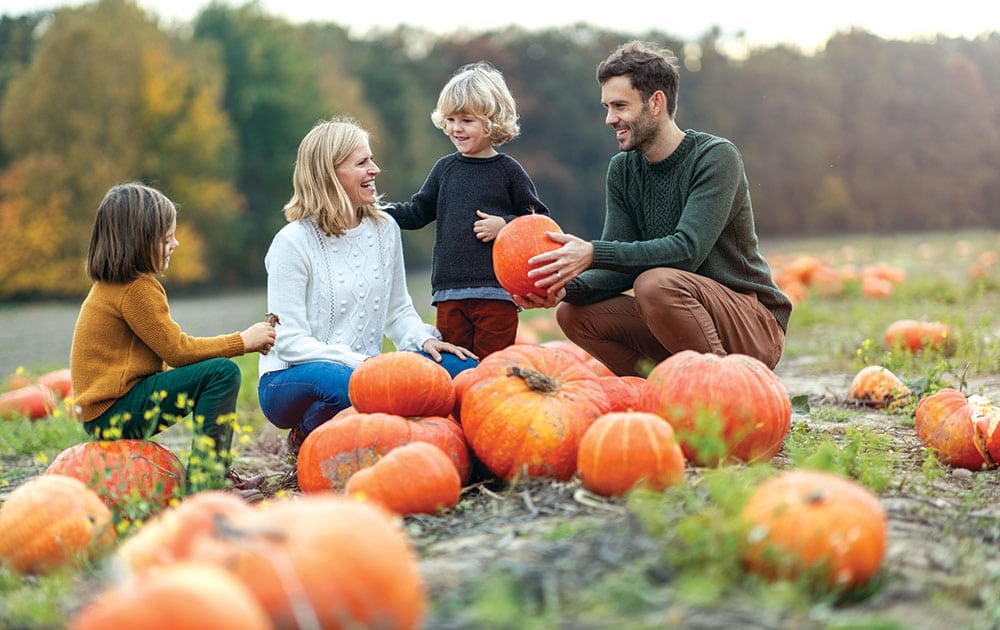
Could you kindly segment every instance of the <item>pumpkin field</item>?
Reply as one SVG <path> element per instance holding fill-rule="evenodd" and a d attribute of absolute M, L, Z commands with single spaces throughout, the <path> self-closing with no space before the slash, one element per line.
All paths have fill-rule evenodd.
<path fill-rule="evenodd" d="M 33 386 L 43 393 L 39 410 L 0 397 L 0 628 L 359 628 L 493 629 L 604 628 L 1000 628 L 1000 413 L 1000 248 L 1000 233 L 974 232 L 790 240 L 765 244 L 775 277 L 794 302 L 784 355 L 773 373 L 747 357 L 681 353 L 647 369 L 645 379 L 615 379 L 561 336 L 550 310 L 522 311 L 519 343 L 445 383 L 433 368 L 390 351 L 368 361 L 351 382 L 352 409 L 308 435 L 297 458 L 286 453 L 285 433 L 267 423 L 256 404 L 256 355 L 237 359 L 244 378 L 234 426 L 234 470 L 251 483 L 242 494 L 209 490 L 186 496 L 180 483 L 191 445 L 191 426 L 183 421 L 145 443 L 81 447 L 89 439 L 71 416 L 64 367 L 48 356 L 0 376 L 0 395 Z M 429 289 L 411 276 L 411 290 L 419 307 Z M 32 337 L 31 320 L 4 334 Z"/>

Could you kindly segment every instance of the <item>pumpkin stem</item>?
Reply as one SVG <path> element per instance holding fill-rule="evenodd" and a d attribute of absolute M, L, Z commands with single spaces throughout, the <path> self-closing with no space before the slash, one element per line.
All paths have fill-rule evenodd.
<path fill-rule="evenodd" d="M 530 390 L 536 393 L 545 394 L 554 394 L 558 392 L 560 387 L 560 382 L 556 379 L 552 377 L 531 369 L 513 366 L 508 369 L 507 375 L 522 378 Z"/>

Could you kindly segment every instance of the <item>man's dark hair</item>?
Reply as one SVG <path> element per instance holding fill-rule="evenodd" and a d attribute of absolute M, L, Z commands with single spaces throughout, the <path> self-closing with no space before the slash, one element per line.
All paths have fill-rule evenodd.
<path fill-rule="evenodd" d="M 662 90 L 666 98 L 667 111 L 671 117 L 675 117 L 680 76 L 677 56 L 669 49 L 661 48 L 648 42 L 634 41 L 620 46 L 605 60 L 597 66 L 597 80 L 602 85 L 610 78 L 618 76 L 628 76 L 633 88 L 637 90 L 645 103 L 657 90 Z"/>

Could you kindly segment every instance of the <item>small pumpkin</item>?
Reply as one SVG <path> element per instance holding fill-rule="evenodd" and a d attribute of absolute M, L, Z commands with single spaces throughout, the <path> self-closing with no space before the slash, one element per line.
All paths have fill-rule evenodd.
<path fill-rule="evenodd" d="M 1000 460 L 1000 431 L 996 430 L 1000 422 L 1000 410 L 988 397 L 976 394 L 968 396 L 955 388 L 945 388 L 923 398 L 918 402 L 915 417 L 915 427 L 920 442 L 927 448 L 932 449 L 943 463 L 953 466 L 973 470 L 995 468 Z"/>
<path fill-rule="evenodd" d="M 73 392 L 70 369 L 64 368 L 47 372 L 39 376 L 36 381 L 39 384 L 44 385 L 52 390 L 55 395 L 62 399 L 72 396 Z"/>
<path fill-rule="evenodd" d="M 639 409 L 640 397 L 646 379 L 636 376 L 624 376 L 606 375 L 599 377 L 599 381 L 607 396 L 610 404 L 609 411 L 627 411 Z"/>
<path fill-rule="evenodd" d="M 685 459 L 670 424 L 657 415 L 645 412 L 629 411 L 608 413 L 597 419 L 586 431 L 580 443 L 578 458 L 578 473 L 584 487 L 593 492 L 605 496 L 619 496 L 638 486 L 659 490 L 682 483 L 685 469 Z"/>
<path fill-rule="evenodd" d="M 648 376 L 640 398 L 640 410 L 654 413 L 666 419 L 675 430 L 686 458 L 699 466 L 713 466 L 723 461 L 734 460 L 750 463 L 767 461 L 779 451 L 791 425 L 791 401 L 780 379 L 762 362 L 750 356 L 738 354 L 723 356 L 687 350 L 672 355 L 655 366 Z"/>
<path fill-rule="evenodd" d="M 544 342 L 540 345 L 551 348 L 558 348 L 566 351 L 575 356 L 592 370 L 597 376 L 613 376 L 614 372 L 609 368 L 588 352 L 578 345 L 566 339 L 558 339 Z"/>
<path fill-rule="evenodd" d="M 358 471 L 372 465 L 395 448 L 411 442 L 420 441 L 431 443 L 443 450 L 453 462 L 463 482 L 468 480 L 471 470 L 469 450 L 462 428 L 454 421 L 443 417 L 431 417 L 410 419 L 388 413 L 354 413 L 336 417 L 324 423 L 308 435 L 302 445 L 296 462 L 299 488 L 305 492 L 342 491 L 349 478 Z"/>
<path fill-rule="evenodd" d="M 116 537 L 111 512 L 98 495 L 78 479 L 62 475 L 42 475 L 31 479 L 14 489 L 0 507 L 0 563 L 13 572 L 28 574 L 43 574 L 87 560 L 96 558 L 114 544 Z"/>
<path fill-rule="evenodd" d="M 56 409 L 58 402 L 52 390 L 44 385 L 36 383 L 23 386 L 0 394 L 0 418 L 24 417 L 35 420 L 47 417 Z"/>
<path fill-rule="evenodd" d="M 413 442 L 395 448 L 368 468 L 361 469 L 348 479 L 345 489 L 346 493 L 378 502 L 394 513 L 405 516 L 418 513 L 433 514 L 443 509 L 449 509 L 458 504 L 462 483 L 458 472 L 452 460 L 438 447 L 426 442 Z"/>
<path fill-rule="evenodd" d="M 157 511 L 167 506 L 171 499 L 182 495 L 186 479 L 186 468 L 179 458 L 169 449 L 153 441 L 134 439 L 102 440 L 86 442 L 66 448 L 55 457 L 46 470 L 46 474 L 61 474 L 77 478 L 96 491 L 113 511 L 120 512 L 130 501 L 145 500 Z"/>
<path fill-rule="evenodd" d="M 422 627 L 428 603 L 416 553 L 400 519 L 377 504 L 328 492 L 266 502 L 244 512 L 222 516 L 211 534 L 198 536 L 190 548 L 191 557 L 223 566 L 241 580 L 269 616 L 275 628 L 389 628 L 408 630 Z"/>
<path fill-rule="evenodd" d="M 100 630 L 141 626 L 145 630 L 201 630 L 207 628 L 218 630 L 269 630 L 274 628 L 264 610 L 247 588 L 238 578 L 220 566 L 203 562 L 190 561 L 166 566 L 141 578 L 133 578 L 103 591 L 70 619 L 68 630 Z"/>
<path fill-rule="evenodd" d="M 454 407 L 455 389 L 450 375 L 444 367 L 432 360 L 415 352 L 405 351 L 392 351 L 369 358 L 354 370 L 348 383 L 348 393 L 352 406 L 362 413 L 386 413 L 405 417 L 448 416 Z"/>
<path fill-rule="evenodd" d="M 890 407 L 904 402 L 910 398 L 910 390 L 899 377 L 889 370 L 881 366 L 875 365 L 870 365 L 861 369 L 853 378 L 849 390 L 849 399 L 856 402 L 878 408 Z"/>
<path fill-rule="evenodd" d="M 610 405 L 596 375 L 581 361 L 565 350 L 541 346 L 512 345 L 485 358 L 473 371 L 473 381 L 462 394 L 461 423 L 470 447 L 490 472 L 508 482 L 517 476 L 540 477 L 568 480 L 576 473 L 578 443 L 587 429 L 600 416 L 607 412 Z"/>
<path fill-rule="evenodd" d="M 792 470 L 779 473 L 761 484 L 753 493 L 741 511 L 741 519 L 746 531 L 742 559 L 749 570 L 770 580 L 808 578 L 835 590 L 851 589 L 867 583 L 878 571 L 885 555 L 887 536 L 887 515 L 877 496 L 859 483 L 832 473 L 804 470 Z"/>
<path fill-rule="evenodd" d="M 531 268 L 527 261 L 535 255 L 559 248 L 561 244 L 549 238 L 547 232 L 562 233 L 562 230 L 556 222 L 548 216 L 540 214 L 529 214 L 516 217 L 501 228 L 494 241 L 492 251 L 493 267 L 499 284 L 512 295 L 524 296 L 541 292 L 535 285 L 537 278 L 530 278 L 526 275 Z"/>
<path fill-rule="evenodd" d="M 919 321 L 911 319 L 893 321 L 886 329 L 885 338 L 886 347 L 903 349 L 915 353 L 927 350 L 934 350 L 939 351 L 946 355 L 954 354 L 956 343 L 949 324 L 937 321 Z"/>

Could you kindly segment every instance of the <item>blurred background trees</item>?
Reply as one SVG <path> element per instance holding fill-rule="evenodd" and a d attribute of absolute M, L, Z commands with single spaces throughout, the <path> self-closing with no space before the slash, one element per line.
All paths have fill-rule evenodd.
<path fill-rule="evenodd" d="M 604 174 L 617 145 L 606 126 L 593 70 L 612 48 L 632 38 L 648 39 L 672 48 L 683 61 L 678 124 L 728 137 L 742 150 L 751 184 L 758 230 L 763 239 L 794 235 L 1000 227 L 1000 32 L 973 40 L 944 38 L 920 42 L 885 40 L 858 29 L 836 34 L 814 55 L 785 46 L 753 49 L 738 57 L 726 54 L 714 28 L 690 43 L 662 31 L 614 32 L 587 25 L 537 31 L 515 29 L 435 35 L 405 26 L 355 39 L 338 23 L 292 24 L 251 4 L 240 7 L 210 4 L 188 25 L 163 26 L 128 0 L 103 0 L 79 7 L 0 19 L 0 297 L 4 299 L 80 296 L 90 285 L 82 270 L 93 215 L 106 189 L 119 182 L 140 180 L 163 189 L 178 205 L 181 243 L 167 279 L 174 287 L 195 290 L 259 286 L 264 280 L 263 255 L 283 219 L 298 142 L 316 121 L 338 115 L 352 115 L 372 132 L 375 156 L 383 171 L 377 183 L 386 200 L 404 200 L 418 190 L 434 161 L 454 148 L 429 119 L 441 86 L 462 64 L 486 59 L 503 71 L 518 102 L 522 135 L 502 148 L 523 163 L 562 229 L 589 238 L 599 236 L 603 220 Z M 404 232 L 408 267 L 427 266 L 434 232 Z"/>

